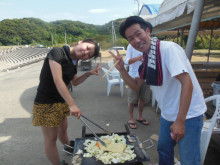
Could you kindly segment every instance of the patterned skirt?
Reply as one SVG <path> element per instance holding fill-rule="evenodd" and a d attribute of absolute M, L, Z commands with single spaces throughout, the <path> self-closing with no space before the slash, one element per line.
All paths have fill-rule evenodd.
<path fill-rule="evenodd" d="M 32 121 L 32 125 L 35 126 L 39 126 L 54 127 L 58 127 L 66 116 L 69 116 L 70 113 L 68 104 L 66 103 L 60 103 L 44 104 L 34 103 L 32 111 L 33 118 Z"/>

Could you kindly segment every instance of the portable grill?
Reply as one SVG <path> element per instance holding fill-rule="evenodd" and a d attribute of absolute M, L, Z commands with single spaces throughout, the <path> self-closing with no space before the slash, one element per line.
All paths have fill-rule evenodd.
<path fill-rule="evenodd" d="M 90 60 L 84 60 L 86 61 L 81 61 L 80 65 L 81 63 L 81 69 L 82 71 L 87 70 L 91 70 L 92 61 Z"/>
<path fill-rule="evenodd" d="M 136 158 L 130 161 L 127 161 L 123 163 L 118 163 L 116 164 L 123 165 L 143 165 L 143 162 L 149 161 L 150 160 L 148 156 L 145 151 L 147 149 L 148 149 L 153 146 L 153 142 L 151 141 L 150 141 L 152 144 L 146 148 L 143 148 L 142 145 L 144 143 L 148 141 L 148 140 L 142 143 L 141 143 L 136 135 L 130 135 L 130 131 L 127 125 L 125 123 L 125 132 L 115 132 L 115 134 L 122 135 L 124 135 L 126 139 L 126 143 L 134 146 L 134 153 L 136 154 Z M 73 154 L 74 156 L 79 149 L 84 151 L 85 152 L 83 144 L 85 141 L 85 140 L 89 139 L 93 140 L 95 139 L 93 134 L 86 134 L 86 128 L 84 125 L 82 128 L 82 138 L 76 138 L 75 141 L 74 150 L 74 154 Z M 105 164 L 98 160 L 97 161 L 94 157 L 88 158 L 86 158 L 82 157 L 82 165 L 103 165 Z M 104 136 L 108 134 L 97 133 L 97 136 Z M 132 138 L 132 143 L 131 141 Z"/>

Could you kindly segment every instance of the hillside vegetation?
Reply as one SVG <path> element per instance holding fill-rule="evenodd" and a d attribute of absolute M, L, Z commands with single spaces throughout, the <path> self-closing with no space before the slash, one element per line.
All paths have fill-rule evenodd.
<path fill-rule="evenodd" d="M 103 48 L 108 48 L 112 47 L 112 21 L 102 26 L 83 23 L 78 21 L 63 20 L 51 22 L 45 22 L 39 19 L 33 18 L 24 18 L 22 19 L 7 19 L 0 22 L 0 46 L 19 45 L 32 45 L 41 44 L 45 46 L 54 46 L 65 43 L 65 32 L 68 45 L 69 44 L 75 43 L 78 41 L 87 38 L 93 38 L 97 40 L 101 44 Z M 120 23 L 121 23 L 122 19 L 114 20 L 115 31 L 116 29 L 116 35 L 118 39 L 117 41 L 121 41 L 120 44 L 124 42 L 125 44 L 121 46 L 127 46 L 127 41 L 121 38 L 118 31 Z M 117 45 L 117 42 L 114 44 Z"/>
<path fill-rule="evenodd" d="M 95 38 L 100 44 L 103 51 L 113 46 L 117 46 L 123 46 L 126 48 L 128 44 L 127 40 L 123 39 L 119 34 L 119 27 L 121 23 L 124 19 L 123 18 L 114 20 L 114 24 L 117 40 L 113 45 L 112 38 L 112 21 L 102 26 L 98 25 L 88 24 L 78 21 L 62 20 L 50 22 L 48 23 L 36 18 L 25 18 L 21 19 L 6 19 L 0 22 L 0 46 L 23 45 L 30 45 L 34 46 L 38 44 L 44 45 L 46 47 L 61 46 L 65 44 L 65 34 L 66 38 L 68 44 L 76 43 L 76 42 L 86 38 Z M 195 44 L 195 49 L 207 49 L 209 46 L 209 42 L 210 36 L 206 36 L 206 37 L 202 39 L 198 37 Z M 220 41 L 219 37 L 213 36 L 212 49 L 220 49 Z M 187 36 L 184 36 L 184 40 L 183 47 L 184 47 L 187 40 Z M 165 39 L 165 36 L 159 36 L 160 39 Z"/>

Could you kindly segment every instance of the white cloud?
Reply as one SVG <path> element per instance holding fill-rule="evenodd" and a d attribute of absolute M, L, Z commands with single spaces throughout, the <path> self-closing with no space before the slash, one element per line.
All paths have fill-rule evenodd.
<path fill-rule="evenodd" d="M 108 9 L 92 9 L 88 11 L 91 13 L 103 13 L 109 11 Z"/>

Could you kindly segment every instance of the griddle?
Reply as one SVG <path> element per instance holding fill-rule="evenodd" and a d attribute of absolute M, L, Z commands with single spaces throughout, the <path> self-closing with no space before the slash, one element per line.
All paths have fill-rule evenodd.
<path fill-rule="evenodd" d="M 127 161 L 123 163 L 117 163 L 117 165 L 140 165 L 144 164 L 142 162 L 150 161 L 150 160 L 145 151 L 143 148 L 140 148 L 140 142 L 137 136 L 135 135 L 130 135 L 130 132 L 128 127 L 125 123 L 125 126 L 126 132 L 115 132 L 115 134 L 122 135 L 124 135 L 126 139 L 126 143 L 134 146 L 134 153 L 136 154 L 136 158 L 130 161 Z M 83 126 L 82 131 L 82 138 L 77 138 L 75 139 L 74 152 L 74 156 L 78 150 L 79 149 L 83 150 L 84 154 L 86 152 L 84 149 L 83 143 L 84 143 L 86 139 L 95 140 L 93 134 L 86 134 L 86 128 L 87 127 Z M 100 160 L 96 160 L 96 158 L 95 157 L 87 158 L 82 157 L 82 165 L 105 165 Z M 127 135 L 135 139 L 135 142 L 129 142 Z M 97 133 L 98 136 L 104 136 L 108 134 L 105 134 Z"/>

